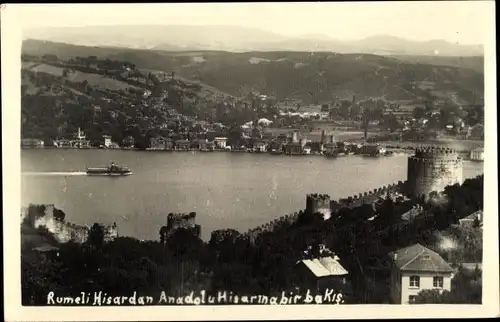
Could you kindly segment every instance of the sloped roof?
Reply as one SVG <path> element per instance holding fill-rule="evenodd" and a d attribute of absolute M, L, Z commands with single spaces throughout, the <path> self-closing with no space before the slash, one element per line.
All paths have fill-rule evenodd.
<path fill-rule="evenodd" d="M 308 259 L 300 261 L 317 277 L 332 276 L 345 275 L 349 273 L 342 267 L 338 261 L 331 257 L 323 257 L 318 259 Z"/>
<path fill-rule="evenodd" d="M 449 264 L 438 254 L 431 250 L 417 243 L 417 244 L 404 248 L 398 250 L 389 254 L 393 259 L 396 266 L 398 268 L 402 271 L 415 271 L 438 272 L 453 272 L 453 270 Z M 395 260 L 393 255 L 397 255 Z"/>
<path fill-rule="evenodd" d="M 466 217 L 463 218 L 459 220 L 460 222 L 465 221 L 473 221 L 477 218 L 481 221 L 483 217 L 483 211 L 481 210 L 479 210 L 475 212 Z"/>
<path fill-rule="evenodd" d="M 45 244 L 40 246 L 32 249 L 35 251 L 42 252 L 56 251 L 60 248 L 47 244 Z"/>

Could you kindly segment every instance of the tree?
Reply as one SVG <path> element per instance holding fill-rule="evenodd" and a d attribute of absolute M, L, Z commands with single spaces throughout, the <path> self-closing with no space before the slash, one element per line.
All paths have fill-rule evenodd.
<path fill-rule="evenodd" d="M 203 241 L 194 235 L 192 231 L 187 229 L 177 228 L 166 240 L 167 248 L 170 250 L 175 258 L 185 259 L 188 258 L 196 258 L 203 247 Z"/>
<path fill-rule="evenodd" d="M 90 229 L 88 233 L 88 236 L 87 243 L 94 247 L 99 249 L 103 247 L 105 233 L 104 228 L 101 224 L 95 223 L 94 223 L 92 227 Z"/>
<path fill-rule="evenodd" d="M 351 101 L 347 100 L 342 100 L 339 108 L 338 111 L 339 116 L 344 117 L 342 118 L 347 119 L 349 116 L 350 115 Z"/>
<path fill-rule="evenodd" d="M 166 226 L 162 226 L 160 229 L 159 233 L 160 235 L 160 240 L 161 244 L 165 244 L 167 239 L 168 229 L 168 227 Z"/>
<path fill-rule="evenodd" d="M 480 226 L 480 221 L 478 217 L 476 217 L 474 218 L 473 227 L 475 228 L 479 228 Z"/>
<path fill-rule="evenodd" d="M 436 289 L 426 289 L 428 290 L 423 290 L 419 292 L 415 301 L 415 303 L 420 304 L 440 304 L 451 303 L 452 299 L 451 298 L 451 294 L 449 291 L 445 290 L 441 292 L 440 290 Z"/>
<path fill-rule="evenodd" d="M 65 213 L 61 210 L 54 208 L 53 213 L 54 219 L 58 221 L 63 222 L 65 218 Z"/>

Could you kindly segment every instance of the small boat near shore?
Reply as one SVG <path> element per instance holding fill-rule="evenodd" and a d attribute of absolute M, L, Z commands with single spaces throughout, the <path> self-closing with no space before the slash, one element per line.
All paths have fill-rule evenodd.
<path fill-rule="evenodd" d="M 129 168 L 125 167 L 118 166 L 112 162 L 108 167 L 87 168 L 86 173 L 90 176 L 123 176 L 130 175 L 133 173 L 132 172 Z"/>

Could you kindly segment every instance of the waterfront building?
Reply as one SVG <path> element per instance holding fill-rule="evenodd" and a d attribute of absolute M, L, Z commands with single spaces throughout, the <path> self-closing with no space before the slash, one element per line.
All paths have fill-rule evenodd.
<path fill-rule="evenodd" d="M 166 139 L 162 137 L 152 137 L 154 138 L 150 138 L 150 143 L 149 145 L 151 150 L 165 150 L 166 148 Z"/>
<path fill-rule="evenodd" d="M 226 147 L 227 141 L 227 137 L 215 137 L 213 141 L 218 149 L 225 149 Z"/>
<path fill-rule="evenodd" d="M 267 144 L 265 142 L 261 141 L 257 141 L 253 143 L 253 151 L 256 152 L 266 152 L 267 150 Z"/>
<path fill-rule="evenodd" d="M 44 146 L 44 141 L 39 139 L 35 139 L 27 138 L 21 140 L 21 147 L 24 148 L 43 148 Z"/>
<path fill-rule="evenodd" d="M 58 148 L 72 148 L 73 146 L 71 141 L 67 139 L 62 139 L 54 141 L 54 146 Z"/>
<path fill-rule="evenodd" d="M 409 304 L 414 303 L 417 296 L 422 290 L 429 290 L 436 289 L 441 292 L 444 290 L 451 291 L 451 281 L 453 270 L 449 264 L 438 254 L 431 250 L 419 244 L 417 244 L 388 253 L 391 259 L 391 274 L 390 291 L 391 299 L 394 304 Z"/>
<path fill-rule="evenodd" d="M 188 140 L 179 140 L 175 141 L 175 150 L 180 151 L 188 151 L 190 148 L 190 141 Z"/>
<path fill-rule="evenodd" d="M 165 150 L 166 150 L 170 151 L 174 149 L 174 141 L 170 138 L 166 138 L 165 141 Z"/>
<path fill-rule="evenodd" d="M 317 154 L 322 152 L 323 150 L 323 144 L 320 142 L 310 142 L 312 143 L 308 143 L 306 146 L 310 147 L 312 155 L 313 154 Z"/>
<path fill-rule="evenodd" d="M 107 135 L 103 135 L 104 147 L 108 148 L 112 146 L 112 140 L 111 136 Z"/>
<path fill-rule="evenodd" d="M 381 153 L 381 149 L 380 145 L 376 144 L 365 144 L 361 146 L 360 153 L 363 155 L 375 156 L 380 154 Z"/>
<path fill-rule="evenodd" d="M 476 148 L 470 151 L 470 159 L 473 161 L 484 161 L 484 148 L 480 147 L 481 148 Z"/>
<path fill-rule="evenodd" d="M 336 143 L 328 143 L 323 145 L 323 153 L 326 155 L 333 155 L 337 153 Z"/>
<path fill-rule="evenodd" d="M 284 152 L 284 145 L 282 142 L 278 141 L 271 141 L 269 145 L 269 149 L 271 153 L 280 153 Z"/>
<path fill-rule="evenodd" d="M 77 148 L 83 149 L 92 147 L 89 140 L 77 140 L 72 142 L 72 147 Z"/>
<path fill-rule="evenodd" d="M 133 148 L 135 145 L 135 141 L 133 137 L 132 136 L 128 136 L 123 139 L 123 144 L 122 142 L 123 147 L 128 148 Z"/>
<path fill-rule="evenodd" d="M 284 147 L 284 150 L 285 154 L 290 155 L 300 155 L 303 153 L 303 149 L 301 144 L 300 143 L 296 143 L 290 142 L 291 143 L 287 143 Z"/>
<path fill-rule="evenodd" d="M 209 142 L 205 139 L 200 139 L 198 140 L 197 141 L 197 147 L 199 151 L 207 152 L 215 150 L 214 149 L 214 144 L 213 142 Z"/>
<path fill-rule="evenodd" d="M 75 141 L 73 141 L 73 147 L 78 148 L 90 148 L 90 141 L 85 139 L 87 138 L 86 137 L 83 131 L 82 132 L 80 128 L 78 128 L 78 131 L 76 135 L 75 136 Z"/>

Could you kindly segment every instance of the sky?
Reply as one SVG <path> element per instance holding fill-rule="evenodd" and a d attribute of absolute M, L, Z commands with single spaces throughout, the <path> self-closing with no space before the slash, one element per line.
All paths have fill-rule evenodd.
<path fill-rule="evenodd" d="M 136 4 L 63 4 L 19 5 L 12 7 L 19 19 L 22 28 L 99 25 L 171 24 L 180 25 L 235 25 L 256 28 L 288 36 L 299 36 L 305 34 L 323 34 L 340 40 L 356 40 L 375 35 L 389 35 L 412 40 L 426 40 L 441 39 L 460 44 L 481 44 L 491 31 L 486 17 L 490 17 L 495 4 L 491 1 L 451 1 L 419 2 L 363 2 L 265 3 L 218 3 Z"/>

